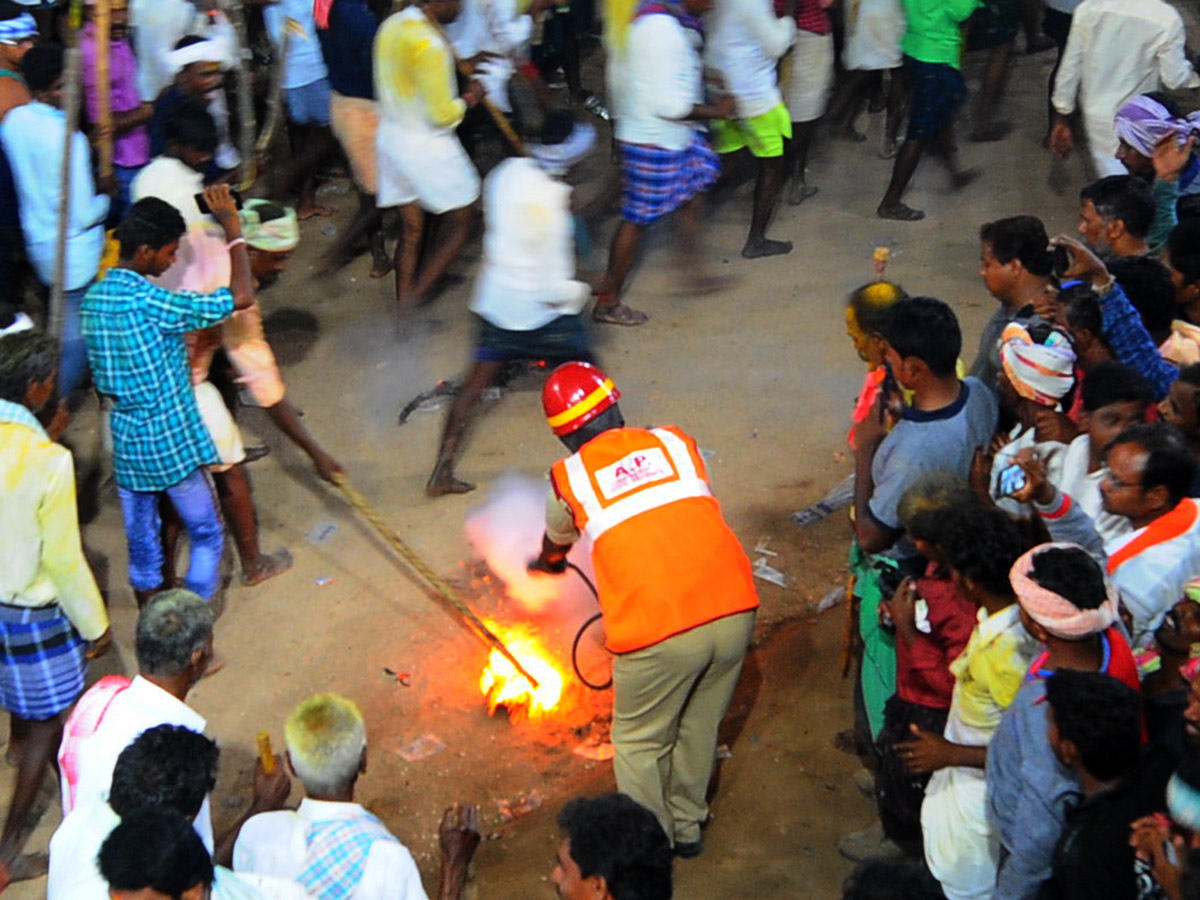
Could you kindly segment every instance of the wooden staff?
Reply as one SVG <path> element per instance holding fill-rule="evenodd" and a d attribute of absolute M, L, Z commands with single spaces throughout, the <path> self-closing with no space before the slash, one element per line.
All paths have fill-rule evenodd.
<path fill-rule="evenodd" d="M 99 145 L 99 175 L 103 180 L 113 175 L 114 136 L 112 131 L 111 74 L 110 68 L 111 0 L 95 0 L 93 11 L 96 57 L 96 76 L 98 111 Z"/>
<path fill-rule="evenodd" d="M 233 26 L 237 38 L 236 85 L 240 129 L 239 130 L 238 148 L 242 164 L 241 190 L 246 191 L 253 185 L 257 175 L 254 155 L 255 145 L 255 121 L 252 91 L 250 80 L 250 58 L 243 0 L 219 0 L 220 7 Z"/>
<path fill-rule="evenodd" d="M 277 55 L 272 64 L 268 91 L 267 112 L 263 128 L 255 146 L 255 164 L 265 154 L 284 120 L 283 76 L 286 64 L 286 58 L 290 45 L 293 19 L 287 18 L 284 24 L 280 45 L 277 49 Z M 298 148 L 293 147 L 291 152 L 296 153 Z"/>
<path fill-rule="evenodd" d="M 64 74 L 65 94 L 65 111 L 64 147 L 59 182 L 60 196 L 59 201 L 54 271 L 49 304 L 49 333 L 57 337 L 61 334 L 64 311 L 66 267 L 66 244 L 69 221 L 70 199 L 70 187 L 74 137 L 77 122 L 81 88 L 81 57 L 79 48 L 74 46 L 66 50 Z M 74 6 L 82 5 L 77 1 Z"/>

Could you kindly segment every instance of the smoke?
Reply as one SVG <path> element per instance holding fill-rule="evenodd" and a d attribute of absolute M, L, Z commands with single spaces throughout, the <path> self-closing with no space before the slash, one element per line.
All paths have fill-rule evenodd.
<path fill-rule="evenodd" d="M 525 566 L 539 554 L 544 527 L 548 486 L 546 482 L 520 473 L 508 472 L 501 476 L 488 491 L 482 504 L 468 515 L 465 525 L 465 535 L 473 550 L 504 583 L 509 595 L 528 613 L 556 618 L 574 618 L 597 610 L 595 598 L 576 572 L 568 570 L 564 575 L 556 576 L 528 572 Z M 569 560 L 579 566 L 594 582 L 589 541 L 584 538 L 572 548 Z"/>

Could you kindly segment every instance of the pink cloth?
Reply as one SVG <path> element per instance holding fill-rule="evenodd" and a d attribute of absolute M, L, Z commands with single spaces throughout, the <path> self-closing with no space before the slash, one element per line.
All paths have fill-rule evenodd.
<path fill-rule="evenodd" d="M 85 740 L 96 732 L 115 698 L 130 686 L 131 680 L 125 676 L 111 675 L 103 678 L 82 695 L 64 726 L 62 740 L 58 754 L 58 761 L 63 778 L 67 786 L 67 793 L 62 798 L 64 816 L 72 811 L 75 805 L 76 790 L 78 782 L 78 749 L 81 741 Z"/>
<path fill-rule="evenodd" d="M 1069 543 L 1048 543 L 1036 547 L 1022 555 L 1013 565 L 1010 571 L 1010 580 L 1021 609 L 1053 636 L 1066 640 L 1077 640 L 1103 631 L 1112 625 L 1117 615 L 1117 603 L 1111 591 L 1097 609 L 1080 609 L 1067 599 L 1041 586 L 1030 577 L 1035 557 L 1046 549 L 1072 549 L 1087 553 L 1080 545 Z"/>

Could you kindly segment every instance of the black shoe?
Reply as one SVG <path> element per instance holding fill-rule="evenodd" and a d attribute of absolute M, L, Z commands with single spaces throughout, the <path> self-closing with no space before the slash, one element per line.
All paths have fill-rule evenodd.
<path fill-rule="evenodd" d="M 691 859 L 697 857 L 703 852 L 704 846 L 703 840 L 701 839 L 694 842 L 675 842 L 673 849 L 673 854 L 682 859 Z"/>
<path fill-rule="evenodd" d="M 245 457 L 243 462 L 247 464 L 257 461 L 269 455 L 271 449 L 267 446 L 253 446 L 245 448 Z"/>

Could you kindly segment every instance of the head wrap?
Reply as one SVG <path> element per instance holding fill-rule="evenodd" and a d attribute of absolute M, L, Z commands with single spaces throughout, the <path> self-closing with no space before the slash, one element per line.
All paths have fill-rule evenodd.
<path fill-rule="evenodd" d="M 263 206 L 279 206 L 273 202 L 257 199 L 248 200 L 240 213 L 244 238 L 248 246 L 259 250 L 271 252 L 284 252 L 292 250 L 299 244 L 300 234 L 297 214 L 292 208 L 282 207 L 285 215 L 265 221 L 260 220 L 260 212 Z"/>
<path fill-rule="evenodd" d="M 12 19 L 0 20 L 0 42 L 11 42 L 31 37 L 38 34 L 37 24 L 33 16 L 28 13 L 24 13 Z"/>
<path fill-rule="evenodd" d="M 1081 609 L 1069 600 L 1041 586 L 1030 577 L 1035 557 L 1046 549 L 1074 549 L 1086 554 L 1082 547 L 1073 543 L 1051 543 L 1038 546 L 1022 555 L 1013 565 L 1010 571 L 1010 580 L 1020 606 L 1030 617 L 1054 636 L 1066 640 L 1079 640 L 1103 631 L 1113 624 L 1117 616 L 1117 602 L 1111 586 L 1107 587 L 1107 598 L 1095 609 Z"/>
<path fill-rule="evenodd" d="M 1026 328 L 1018 323 L 1011 323 L 1002 332 L 1000 354 L 1004 372 L 1018 394 L 1039 404 L 1053 407 L 1073 386 L 1076 356 L 1067 337 L 1058 331 L 1052 331 L 1043 344 L 1035 343 Z"/>
<path fill-rule="evenodd" d="M 1185 118 L 1175 118 L 1161 103 L 1145 95 L 1139 95 L 1127 102 L 1117 111 L 1114 121 L 1114 126 L 1117 136 L 1141 155 L 1151 158 L 1158 142 L 1168 135 L 1174 134 L 1181 140 L 1187 137 L 1193 130 L 1200 127 L 1200 111 Z"/>
<path fill-rule="evenodd" d="M 218 42 L 206 39 L 166 53 L 166 57 L 170 70 L 177 73 L 189 65 L 202 62 L 219 63 L 224 64 L 225 55 L 221 46 Z"/>
<path fill-rule="evenodd" d="M 1167 807 L 1171 818 L 1174 822 L 1193 832 L 1200 831 L 1200 792 L 1176 773 L 1169 780 L 1166 792 Z"/>
<path fill-rule="evenodd" d="M 591 124 L 575 122 L 571 130 L 559 143 L 530 143 L 527 148 L 529 155 L 544 169 L 552 174 L 562 175 L 571 167 L 586 157 L 594 145 L 596 134 L 595 128 Z"/>

